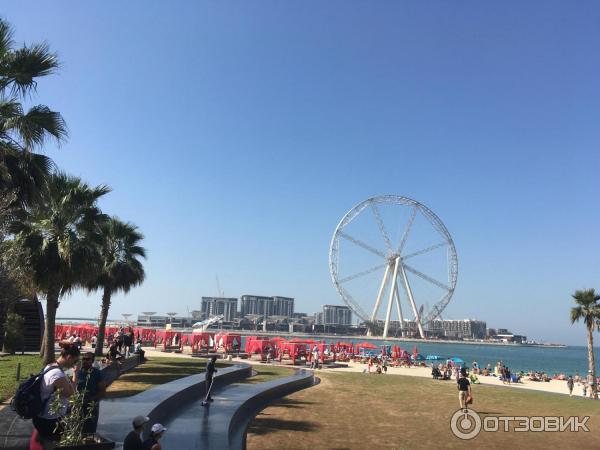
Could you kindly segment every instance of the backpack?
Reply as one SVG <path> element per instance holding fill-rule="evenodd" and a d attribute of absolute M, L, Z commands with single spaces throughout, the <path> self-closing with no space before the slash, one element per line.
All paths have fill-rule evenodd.
<path fill-rule="evenodd" d="M 40 389 L 44 375 L 51 370 L 56 369 L 56 365 L 51 367 L 43 370 L 37 375 L 32 375 L 20 384 L 11 402 L 11 407 L 22 419 L 30 419 L 36 416 L 42 412 L 48 399 L 42 402 Z"/>

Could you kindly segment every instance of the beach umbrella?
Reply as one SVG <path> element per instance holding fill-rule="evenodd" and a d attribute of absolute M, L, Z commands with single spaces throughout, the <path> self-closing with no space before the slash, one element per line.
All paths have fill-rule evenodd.
<path fill-rule="evenodd" d="M 357 347 L 359 347 L 369 349 L 377 349 L 378 347 L 368 342 L 364 343 L 362 343 L 357 345 Z"/>
<path fill-rule="evenodd" d="M 464 362 L 461 358 L 455 357 L 451 357 L 450 360 L 451 361 L 457 364 L 463 364 Z"/>

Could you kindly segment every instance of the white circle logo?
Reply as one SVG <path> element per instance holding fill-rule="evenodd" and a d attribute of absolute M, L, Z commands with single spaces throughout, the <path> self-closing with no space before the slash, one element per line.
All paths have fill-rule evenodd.
<path fill-rule="evenodd" d="M 464 440 L 469 440 L 475 438 L 481 430 L 482 424 L 480 416 L 475 411 L 468 409 L 464 410 L 460 409 L 453 414 L 450 423 L 453 434 L 457 437 Z"/>

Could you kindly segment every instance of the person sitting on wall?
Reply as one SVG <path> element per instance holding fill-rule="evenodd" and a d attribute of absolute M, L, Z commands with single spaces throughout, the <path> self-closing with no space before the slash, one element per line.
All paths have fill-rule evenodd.
<path fill-rule="evenodd" d="M 119 350 L 118 349 L 118 343 L 116 340 L 111 343 L 107 355 L 107 359 L 110 361 L 117 361 L 123 358 L 123 356 Z"/>
<path fill-rule="evenodd" d="M 142 342 L 140 338 L 138 338 L 138 339 L 135 346 L 135 354 L 137 354 L 139 358 L 139 362 L 141 363 L 144 362 L 145 358 L 145 352 L 142 348 Z"/>

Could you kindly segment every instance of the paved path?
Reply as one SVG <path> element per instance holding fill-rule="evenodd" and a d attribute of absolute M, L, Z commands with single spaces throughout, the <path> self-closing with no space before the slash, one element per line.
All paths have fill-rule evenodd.
<path fill-rule="evenodd" d="M 198 400 L 180 410 L 176 418 L 169 422 L 164 424 L 168 429 L 161 441 L 164 448 L 181 450 L 206 449 L 216 449 L 220 450 L 244 448 L 245 434 L 246 428 L 255 415 L 271 401 L 282 396 L 311 385 L 313 381 L 312 373 L 304 370 L 297 370 L 293 375 L 261 383 L 252 384 L 246 383 L 236 383 L 220 387 L 213 392 L 214 402 L 204 408 Z"/>
<path fill-rule="evenodd" d="M 180 409 L 186 407 L 195 400 L 200 399 L 204 392 L 204 374 L 198 374 L 178 379 L 152 388 L 130 397 L 103 400 L 101 405 L 98 429 L 99 434 L 115 442 L 119 449 L 126 435 L 131 431 L 131 420 L 138 415 L 150 416 L 152 422 L 162 422 L 176 414 Z M 251 374 L 249 366 L 237 364 L 228 367 L 220 368 L 215 378 L 215 385 L 245 378 Z M 144 430 L 146 436 L 149 432 L 150 422 Z"/>

